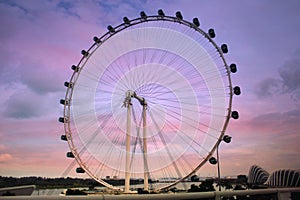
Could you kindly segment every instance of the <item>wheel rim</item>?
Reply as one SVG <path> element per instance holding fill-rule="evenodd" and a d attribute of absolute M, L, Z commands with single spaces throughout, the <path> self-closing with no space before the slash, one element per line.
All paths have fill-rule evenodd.
<path fill-rule="evenodd" d="M 149 127 L 153 144 L 157 148 L 149 149 L 150 158 L 148 167 L 150 178 L 169 175 L 178 178 L 172 182 L 159 187 L 158 189 L 165 189 L 174 185 L 197 171 L 209 158 L 223 137 L 230 118 L 232 98 L 230 72 L 221 50 L 207 34 L 199 28 L 187 21 L 172 17 L 151 16 L 145 19 L 139 18 L 132 20 L 130 24 L 122 24 L 116 27 L 114 32 L 109 31 L 93 44 L 77 65 L 79 70 L 74 72 L 71 78 L 72 87 L 68 87 L 65 99 L 69 101 L 69 104 L 65 104 L 64 115 L 66 119 L 65 130 L 70 148 L 80 166 L 94 179 L 109 188 L 117 189 L 100 178 L 105 176 L 99 172 L 110 167 L 113 171 L 109 175 L 123 175 L 124 137 L 124 121 L 121 117 L 126 110 L 121 108 L 126 90 L 134 90 L 150 102 L 148 114 L 153 123 Z M 137 150 L 139 134 L 140 120 L 135 116 L 136 131 L 132 138 L 133 144 L 131 149 L 136 163 L 140 163 L 141 159 L 141 151 Z M 177 134 L 169 142 L 163 141 L 167 131 L 162 131 L 163 127 L 173 128 Z M 159 99 L 151 99 L 151 95 L 147 96 L 149 88 L 157 90 L 156 94 L 164 93 L 171 94 Z M 130 167 L 137 171 L 132 171 L 133 177 L 141 176 L 142 170 L 137 164 Z M 172 99 L 172 103 L 167 105 L 178 111 L 170 114 L 166 109 L 170 110 L 161 99 Z M 170 153 L 173 143 L 184 144 L 175 151 Z M 192 151 L 198 159 L 192 165 L 188 166 L 188 160 L 193 159 Z M 141 113 L 136 105 L 134 113 L 138 117 Z M 111 156 L 106 157 L 99 154 L 99 149 Z M 127 70 L 118 67 L 122 62 L 127 66 Z M 190 68 L 183 69 L 179 64 L 187 64 Z M 118 129 L 117 134 L 112 134 L 111 128 Z M 160 137 L 162 145 L 154 144 Z M 171 121 L 179 118 L 181 123 Z M 159 165 L 152 166 L 158 159 Z M 156 74 L 153 68 L 162 73 Z M 172 74 L 169 82 L 165 80 Z M 158 121 L 153 115 L 160 116 Z M 155 54 L 159 54 L 158 58 L 153 58 Z M 183 41 L 180 45 L 175 41 Z M 164 159 L 163 155 L 167 155 L 168 159 Z M 192 130 L 190 135 L 186 130 Z M 185 94 L 189 94 L 188 101 Z M 176 60 L 172 64 L 172 58 Z M 177 84 L 172 83 L 177 80 Z M 181 105 L 192 104 L 188 106 Z M 108 109 L 105 105 L 109 105 Z"/>

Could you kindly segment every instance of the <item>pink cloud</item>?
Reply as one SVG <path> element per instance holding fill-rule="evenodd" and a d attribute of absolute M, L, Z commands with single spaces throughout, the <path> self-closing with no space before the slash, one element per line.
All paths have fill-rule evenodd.
<path fill-rule="evenodd" d="M 12 159 L 12 155 L 7 153 L 4 153 L 0 154 L 0 163 L 3 163 L 8 161 Z"/>
<path fill-rule="evenodd" d="M 231 121 L 228 132 L 233 138 L 231 144 L 225 144 L 221 143 L 221 149 L 220 153 L 225 174 L 230 174 L 231 169 L 230 165 L 238 165 L 241 167 L 234 168 L 240 170 L 247 171 L 251 165 L 256 164 L 263 166 L 266 170 L 271 171 L 282 168 L 290 168 L 294 169 L 299 167 L 300 163 L 298 159 L 291 159 L 295 156 L 300 153 L 300 149 L 297 141 L 299 136 L 297 130 L 299 130 L 299 124 L 295 121 L 299 121 L 299 109 L 282 112 L 272 112 L 259 115 L 256 117 L 246 119 L 242 117 L 237 121 Z"/>
<path fill-rule="evenodd" d="M 234 98 L 234 109 L 240 110 L 240 120 L 231 122 L 227 133 L 233 136 L 232 144 L 221 144 L 220 151 L 222 170 L 222 174 L 229 175 L 240 173 L 246 173 L 251 164 L 257 164 L 269 170 L 287 167 L 293 168 L 300 165 L 298 159 L 300 151 L 298 146 L 299 114 L 299 103 L 290 101 L 289 97 L 276 96 L 275 98 L 258 99 L 255 95 L 255 83 L 271 75 L 278 76 L 278 68 L 283 63 L 282 59 L 287 58 L 296 45 L 294 40 L 299 34 L 298 25 L 298 10 L 292 8 L 298 8 L 293 3 L 281 4 L 277 3 L 271 7 L 267 7 L 268 15 L 260 10 L 265 7 L 266 3 L 254 3 L 222 4 L 214 2 L 199 6 L 198 2 L 189 1 L 185 3 L 175 2 L 147 1 L 143 3 L 129 3 L 124 1 L 104 2 L 100 5 L 93 1 L 71 3 L 70 7 L 61 5 L 56 1 L 17 1 L 11 4 L 1 3 L 0 8 L 2 16 L 0 22 L 3 29 L 0 33 L 2 46 L 0 50 L 1 104 L 1 115 L 7 109 L 12 112 L 15 107 L 18 115 L 27 109 L 36 115 L 22 119 L 1 117 L 0 128 L 0 170 L 2 175 L 13 175 L 24 176 L 29 175 L 59 176 L 71 162 L 65 156 L 65 152 L 69 150 L 66 144 L 58 139 L 63 132 L 62 124 L 57 123 L 57 118 L 62 112 L 62 108 L 57 101 L 64 96 L 63 82 L 71 77 L 70 65 L 77 63 L 81 57 L 80 50 L 88 48 L 92 43 L 92 37 L 106 32 L 106 26 L 110 24 L 115 25 L 122 23 L 122 17 L 127 16 L 131 18 L 138 17 L 140 11 L 144 8 L 147 14 L 156 14 L 158 8 L 165 8 L 165 13 L 172 16 L 179 8 L 187 20 L 198 17 L 204 30 L 211 26 L 216 27 L 217 41 L 228 41 L 232 51 L 227 56 L 229 62 L 237 60 L 240 73 L 233 75 L 234 84 L 242 84 L 242 95 Z M 216 168 L 206 164 L 198 173 L 209 175 L 216 174 Z M 279 29 L 284 30 L 290 30 L 288 39 Z M 245 18 L 249 13 L 256 14 Z M 297 75 L 294 82 L 298 84 Z M 290 66 L 297 72 L 295 66 Z M 273 32 L 274 26 L 278 31 Z M 285 14 L 278 14 L 278 10 Z M 294 86 L 288 82 L 287 86 Z"/>

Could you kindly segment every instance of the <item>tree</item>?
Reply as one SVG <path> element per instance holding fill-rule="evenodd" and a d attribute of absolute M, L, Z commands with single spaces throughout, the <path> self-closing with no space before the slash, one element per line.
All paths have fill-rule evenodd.
<path fill-rule="evenodd" d="M 199 186 L 200 191 L 202 192 L 215 191 L 215 189 L 213 185 L 214 181 L 213 179 L 207 179 L 203 181 Z"/>
<path fill-rule="evenodd" d="M 191 181 L 194 182 L 198 182 L 199 181 L 199 177 L 197 175 L 193 175 L 192 177 L 191 175 Z"/>
<path fill-rule="evenodd" d="M 225 190 L 228 190 L 233 188 L 233 187 L 230 181 L 225 181 L 224 184 Z"/>
<path fill-rule="evenodd" d="M 237 177 L 237 181 L 242 184 L 246 184 L 248 179 L 246 175 L 238 175 Z"/>
<path fill-rule="evenodd" d="M 232 189 L 235 190 L 245 190 L 247 189 L 242 186 L 243 185 L 238 184 Z"/>

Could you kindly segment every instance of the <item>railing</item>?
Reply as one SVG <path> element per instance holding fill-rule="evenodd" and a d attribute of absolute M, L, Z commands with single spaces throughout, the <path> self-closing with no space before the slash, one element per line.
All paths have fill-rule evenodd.
<path fill-rule="evenodd" d="M 120 198 L 115 198 L 116 196 L 109 197 L 105 195 L 105 199 L 133 199 L 131 200 L 138 199 L 162 199 L 166 200 L 171 199 L 179 200 L 208 199 L 212 199 L 216 200 L 227 199 L 226 197 L 236 197 L 236 199 L 241 199 L 237 197 L 248 197 L 249 200 L 253 199 L 276 200 L 299 200 L 300 192 L 300 187 L 295 188 L 275 188 L 265 189 L 245 190 L 223 191 L 207 192 L 185 193 L 164 194 L 142 195 L 128 196 L 124 196 L 120 195 Z M 298 193 L 297 197 L 292 198 L 292 193 Z"/>
<path fill-rule="evenodd" d="M 159 194 L 131 194 L 115 195 L 103 194 L 88 196 L 55 196 L 27 196 L 5 197 L 2 198 L 7 200 L 10 199 L 14 200 L 29 199 L 60 200 L 66 199 L 79 200 L 83 199 L 84 200 L 95 199 L 99 200 L 103 199 L 108 200 L 135 200 L 139 199 L 154 200 L 194 200 L 203 199 L 216 200 L 227 199 L 227 197 L 235 197 L 234 199 L 241 199 L 253 200 L 251 199 L 260 200 L 262 199 L 267 200 L 299 200 L 300 187 L 295 188 L 278 188 L 264 189 L 246 190 L 224 191 L 207 192 L 187 193 L 181 193 Z M 292 193 L 298 193 L 296 196 L 292 197 Z M 245 196 L 247 198 L 241 198 Z"/>
<path fill-rule="evenodd" d="M 102 199 L 111 200 L 109 199 L 124 200 L 146 199 L 149 200 L 159 199 L 162 200 L 189 200 L 204 199 L 208 199 L 221 200 L 222 198 L 227 199 L 226 197 L 236 197 L 236 199 L 240 199 L 237 197 L 250 197 L 249 200 L 254 199 L 261 199 L 284 200 L 300 200 L 299 196 L 292 199 L 291 194 L 294 193 L 300 193 L 300 187 L 295 188 L 278 188 L 262 189 L 246 190 L 224 191 L 205 192 L 187 193 L 181 193 L 163 194 L 131 195 L 104 195 Z"/>

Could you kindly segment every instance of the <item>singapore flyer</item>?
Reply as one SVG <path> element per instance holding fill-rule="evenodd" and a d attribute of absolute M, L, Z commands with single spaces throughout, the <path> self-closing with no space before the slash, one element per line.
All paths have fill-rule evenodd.
<path fill-rule="evenodd" d="M 236 119 L 240 116 L 237 111 L 232 110 L 232 96 L 240 94 L 240 87 L 232 85 L 231 75 L 237 71 L 236 64 L 227 64 L 224 54 L 228 53 L 228 48 L 226 44 L 217 45 L 213 39 L 216 35 L 214 28 L 207 31 L 201 30 L 199 21 L 196 17 L 190 22 L 185 20 L 179 11 L 173 16 L 168 16 L 160 9 L 156 15 L 148 15 L 142 11 L 139 17 L 132 19 L 125 17 L 120 25 L 114 27 L 109 25 L 105 34 L 93 38 L 93 43 L 88 50 L 82 50 L 82 58 L 77 65 L 72 66 L 73 73 L 69 81 L 64 84 L 67 88 L 65 97 L 59 101 L 64 107 L 64 114 L 58 120 L 64 124 L 64 133 L 60 138 L 68 143 L 70 150 L 66 156 L 75 159 L 79 167 L 75 170 L 79 173 L 86 173 L 92 178 L 107 188 L 131 193 L 133 180 L 142 180 L 144 190 L 165 190 L 188 178 L 197 172 L 205 163 L 211 159 L 220 142 L 227 136 L 225 132 L 231 118 Z M 106 178 L 125 180 L 121 186 Z"/>

